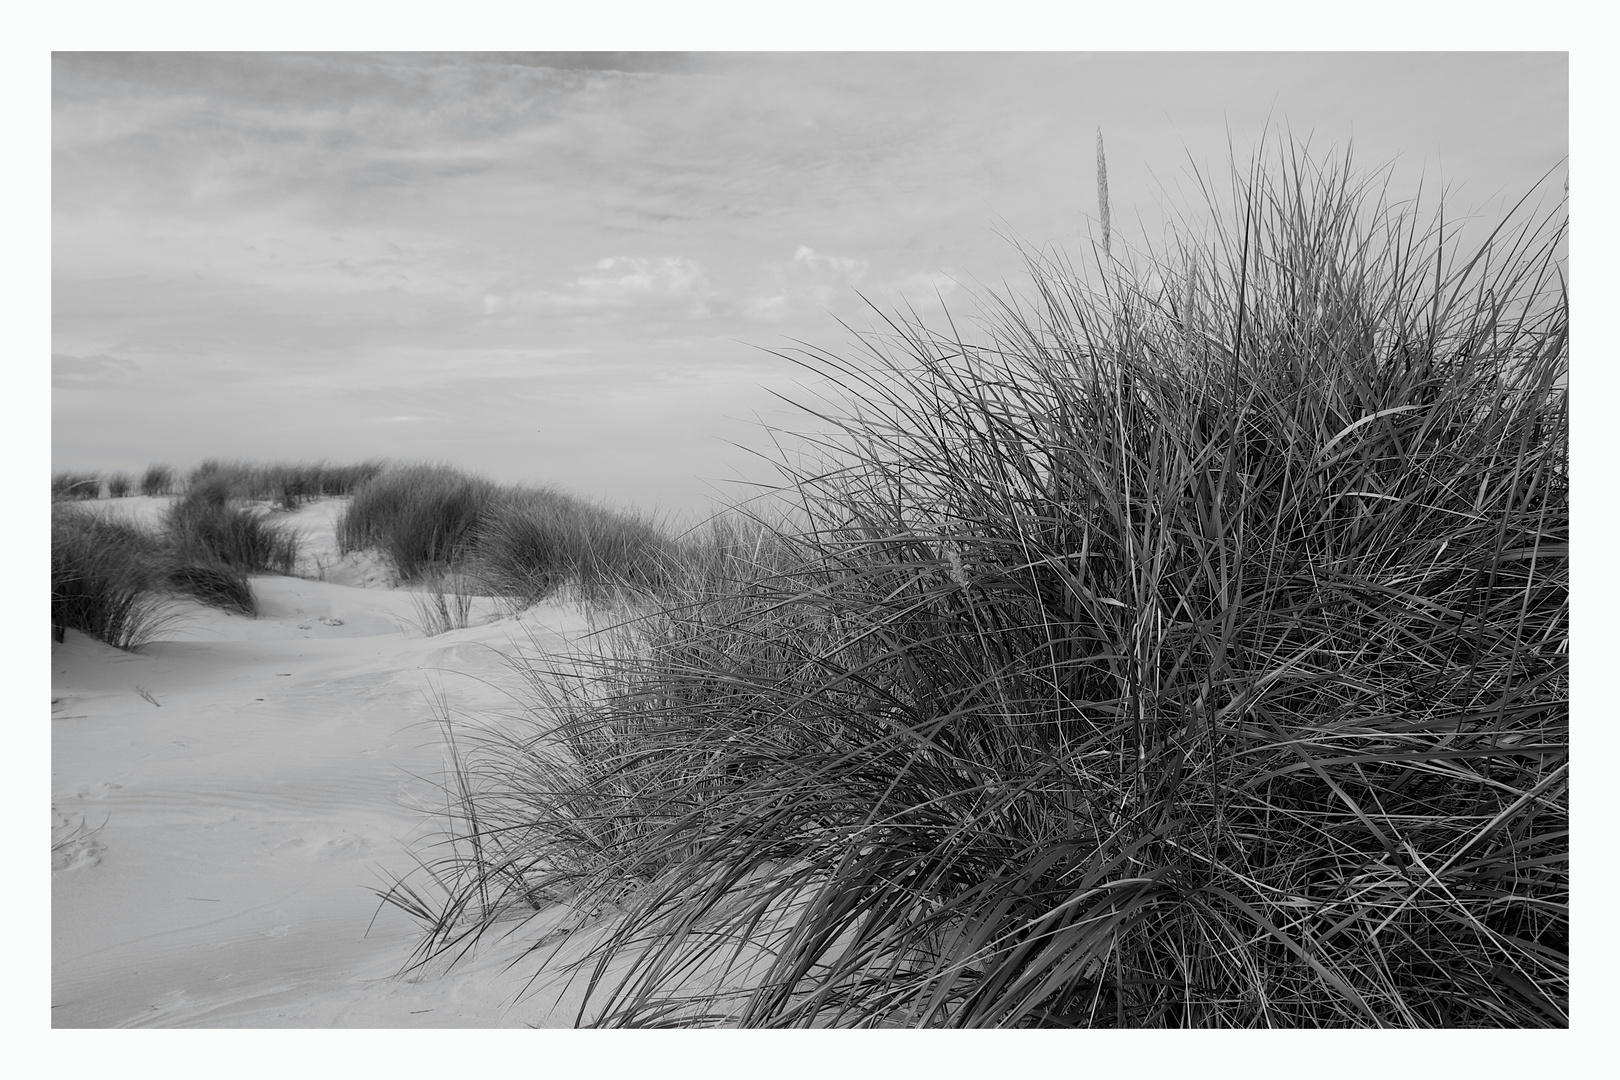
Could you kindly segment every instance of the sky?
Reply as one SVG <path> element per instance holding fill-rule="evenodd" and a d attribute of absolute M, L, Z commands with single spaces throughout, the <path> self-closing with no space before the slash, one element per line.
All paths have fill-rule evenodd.
<path fill-rule="evenodd" d="M 813 402 L 801 371 L 778 354 L 802 342 L 854 359 L 863 353 L 854 333 L 905 307 L 932 324 L 975 312 L 991 289 L 1018 288 L 1022 244 L 1082 256 L 1097 233 L 1096 138 L 1103 133 L 1114 235 L 1137 245 L 1162 243 L 1168 218 L 1199 206 L 1193 168 L 1216 176 L 1283 132 L 1326 154 L 1353 145 L 1358 168 L 1389 171 L 1391 194 L 1447 191 L 1447 217 L 1469 210 L 1488 222 L 1552 170 L 1546 193 L 1560 192 L 1569 142 L 1567 53 L 231 53 L 55 53 L 51 67 L 52 469 L 138 470 L 155 461 L 186 468 L 204 459 L 443 461 L 501 481 L 550 484 L 607 503 L 689 518 L 770 478 L 768 425 L 798 430 L 810 421 L 781 398 Z"/>

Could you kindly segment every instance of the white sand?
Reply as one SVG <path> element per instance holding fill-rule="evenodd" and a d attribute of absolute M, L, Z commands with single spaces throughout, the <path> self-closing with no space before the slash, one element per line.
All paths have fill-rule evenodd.
<path fill-rule="evenodd" d="M 446 754 L 431 697 L 442 696 L 454 715 L 469 722 L 513 711 L 518 679 L 503 657 L 536 641 L 560 650 L 588 628 L 581 612 L 555 604 L 503 619 L 483 600 L 469 629 L 426 638 L 417 626 L 410 592 L 386 587 L 387 571 L 375 558 L 337 559 L 331 522 L 342 501 L 326 499 L 291 516 L 313 554 L 299 569 L 329 580 L 266 576 L 253 579 L 262 614 L 251 620 L 188 602 L 182 623 L 136 654 L 122 653 L 73 632 L 52 651 L 52 841 L 84 827 L 52 860 L 53 1027 L 477 1027 L 571 1024 L 578 998 L 544 981 L 519 1000 L 536 965 L 504 970 L 530 936 L 487 944 L 471 962 L 430 976 L 395 978 L 416 939 L 416 923 L 370 891 L 414 866 L 408 845 L 434 829 Z M 102 504 L 139 517 L 153 518 L 164 500 L 126 499 Z"/>

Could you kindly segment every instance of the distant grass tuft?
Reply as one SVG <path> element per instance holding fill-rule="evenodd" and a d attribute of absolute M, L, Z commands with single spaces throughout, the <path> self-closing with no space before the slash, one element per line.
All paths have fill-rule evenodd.
<path fill-rule="evenodd" d="M 1569 581 L 1567 204 L 1506 221 L 1481 252 L 1465 252 L 1350 173 L 1289 147 L 1273 169 L 1232 170 L 1233 206 L 1136 269 L 1115 236 L 1101 284 L 1054 260 L 1032 257 L 1033 299 L 996 298 L 977 338 L 897 318 L 858 361 L 814 351 L 793 358 L 847 390 L 851 402 L 814 410 L 835 423 L 826 461 L 796 474 L 797 528 L 725 525 L 657 610 L 575 667 L 532 657 L 534 725 L 453 744 L 459 835 L 425 864 L 430 885 L 401 882 L 384 897 L 425 922 L 418 959 L 459 955 L 501 918 L 561 902 L 584 913 L 619 904 L 625 916 L 581 964 L 591 985 L 579 1019 L 607 1026 L 1565 1027 L 1569 1009 L 1568 634 Z"/>
<path fill-rule="evenodd" d="M 675 548 L 656 525 L 633 514 L 604 508 L 549 489 L 499 485 L 446 466 L 416 465 L 391 468 L 359 489 L 338 524 L 338 539 L 345 552 L 373 546 L 389 555 L 405 580 L 428 580 L 453 569 L 482 594 L 503 596 L 520 608 L 544 600 L 568 582 L 581 600 L 599 600 L 625 592 L 656 589 L 664 579 Z"/>
<path fill-rule="evenodd" d="M 99 499 L 103 479 L 98 475 L 64 471 L 52 475 L 52 501 Z"/>
<path fill-rule="evenodd" d="M 475 572 L 489 593 L 511 597 L 521 607 L 551 597 L 564 583 L 573 584 L 577 600 L 602 601 L 626 592 L 643 593 L 658 590 L 666 581 L 677 550 L 656 524 L 632 514 L 600 507 L 549 489 L 508 489 L 485 509 L 472 550 Z"/>
<path fill-rule="evenodd" d="M 266 500 L 285 510 L 293 510 L 307 502 L 321 498 L 347 496 L 386 468 L 386 464 L 379 461 L 365 462 L 347 466 L 335 466 L 324 463 L 260 463 L 207 459 L 193 469 L 188 478 L 188 488 L 206 487 L 225 490 L 235 500 Z"/>
<path fill-rule="evenodd" d="M 154 497 L 165 496 L 173 493 L 175 486 L 175 472 L 169 465 L 153 464 L 146 469 L 141 478 L 139 488 L 140 492 L 143 496 Z"/>
<path fill-rule="evenodd" d="M 415 465 L 387 470 L 358 489 L 336 527 L 340 548 L 345 552 L 371 547 L 384 551 L 393 561 L 403 579 L 412 580 L 441 571 L 460 561 L 469 549 L 480 517 L 496 499 L 496 485 L 445 466 Z"/>

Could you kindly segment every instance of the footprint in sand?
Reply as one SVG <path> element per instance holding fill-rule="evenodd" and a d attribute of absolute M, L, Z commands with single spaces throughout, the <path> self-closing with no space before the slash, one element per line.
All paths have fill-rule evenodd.
<path fill-rule="evenodd" d="M 105 849 L 97 838 L 101 827 L 90 828 L 82 817 L 76 825 L 62 814 L 53 814 L 52 847 L 52 871 L 71 871 L 97 865 L 101 854 Z"/>

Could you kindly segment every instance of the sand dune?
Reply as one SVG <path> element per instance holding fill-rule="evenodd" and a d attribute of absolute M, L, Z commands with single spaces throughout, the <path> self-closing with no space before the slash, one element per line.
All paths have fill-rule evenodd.
<path fill-rule="evenodd" d="M 339 1027 L 559 1025 L 572 1022 L 571 1002 L 540 986 L 518 1002 L 532 970 L 504 971 L 525 940 L 489 943 L 482 954 L 448 972 L 402 980 L 394 976 L 414 944 L 415 924 L 369 891 L 414 865 L 407 846 L 432 829 L 445 757 L 433 699 L 475 716 L 511 711 L 519 680 L 503 658 L 517 646 L 565 649 L 588 628 L 581 612 L 556 604 L 502 619 L 485 600 L 468 629 L 428 638 L 417 628 L 411 593 L 387 586 L 387 569 L 376 559 L 338 557 L 331 533 L 338 500 L 325 500 L 291 517 L 307 538 L 304 571 L 328 580 L 265 576 L 253 580 L 262 613 L 253 620 L 186 602 L 179 622 L 138 654 L 121 653 L 73 631 L 52 652 L 53 966 L 53 1027 Z M 164 500 L 126 499 L 111 504 L 125 514 L 154 517 Z"/>

